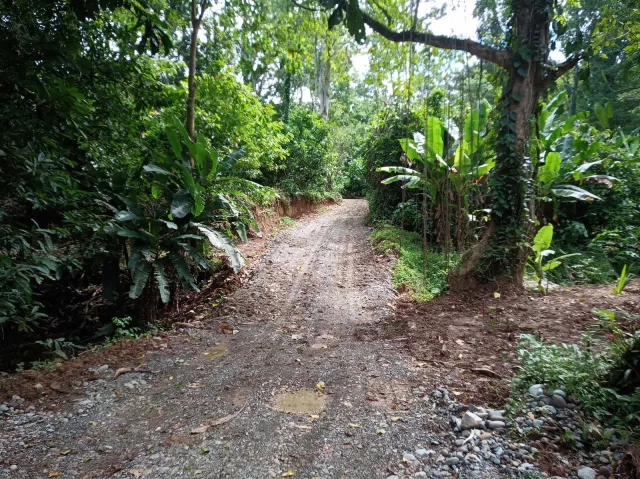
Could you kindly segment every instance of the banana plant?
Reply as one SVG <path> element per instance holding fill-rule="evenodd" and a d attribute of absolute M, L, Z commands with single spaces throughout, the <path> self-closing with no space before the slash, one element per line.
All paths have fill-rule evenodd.
<path fill-rule="evenodd" d="M 440 203 L 447 200 L 443 192 L 443 185 L 448 178 L 456 191 L 457 204 L 456 235 L 458 247 L 462 247 L 463 231 L 468 221 L 468 204 L 467 195 L 469 188 L 487 174 L 496 165 L 492 159 L 483 163 L 485 152 L 485 138 L 489 105 L 485 100 L 480 102 L 477 109 L 472 110 L 465 120 L 462 134 L 454 143 L 447 155 L 445 151 L 445 136 L 450 133 L 438 117 L 428 117 L 425 126 L 425 135 L 415 132 L 413 140 L 404 139 L 398 140 L 409 162 L 427 165 L 427 174 L 425 179 L 424 173 L 407 167 L 381 167 L 376 171 L 396 174 L 382 181 L 383 185 L 401 181 L 404 188 L 421 188 L 425 187 L 431 199 L 440 207 Z"/>
<path fill-rule="evenodd" d="M 221 227 L 234 227 L 240 238 L 246 241 L 246 226 L 242 219 L 250 214 L 248 210 L 240 212 L 238 196 L 233 186 L 238 180 L 227 176 L 243 154 L 242 149 L 220 159 L 217 151 L 210 148 L 205 138 L 199 135 L 192 141 L 181 123 L 176 121 L 164 129 L 172 151 L 160 162 L 142 165 L 139 185 L 149 184 L 149 189 L 138 186 L 124 190 L 117 196 L 124 208 L 116 210 L 110 232 L 129 241 L 128 267 L 132 278 L 129 296 L 137 300 L 153 282 L 157 284 L 161 300 L 166 304 L 170 299 L 172 286 L 177 280 L 185 287 L 199 292 L 194 270 L 211 270 L 211 264 L 207 258 L 207 251 L 221 251 L 229 261 L 234 271 L 238 272 L 244 265 L 244 259 L 230 237 L 221 231 Z M 260 188 L 257 184 L 248 181 L 250 188 Z"/>
<path fill-rule="evenodd" d="M 550 249 L 553 237 L 553 225 L 549 224 L 540 228 L 535 237 L 533 243 L 530 247 L 534 254 L 528 258 L 527 265 L 533 273 L 537 281 L 538 291 L 545 293 L 542 283 L 545 278 L 545 273 L 554 269 L 561 265 L 563 259 L 573 256 L 579 255 L 579 253 L 566 254 L 554 258 L 548 259 L 549 256 L 556 254 L 554 250 Z"/>

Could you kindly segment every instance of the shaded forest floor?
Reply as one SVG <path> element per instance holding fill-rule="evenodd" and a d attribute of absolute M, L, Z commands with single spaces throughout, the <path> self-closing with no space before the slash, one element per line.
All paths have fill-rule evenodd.
<path fill-rule="evenodd" d="M 196 477 L 241 478 L 296 477 L 306 478 L 469 477 L 504 478 L 511 465 L 497 467 L 489 460 L 439 461 L 457 439 L 449 423 L 462 413 L 459 405 L 441 400 L 450 393 L 460 403 L 491 404 L 501 407 L 506 397 L 505 381 L 512 372 L 517 333 L 538 331 L 543 337 L 565 342 L 571 341 L 594 320 L 593 308 L 621 309 L 639 314 L 640 283 L 631 283 L 623 295 L 613 297 L 608 286 L 555 291 L 546 296 L 518 291 L 496 291 L 491 288 L 447 294 L 421 306 L 395 297 L 390 284 L 391 260 L 372 254 L 364 219 L 368 208 L 364 200 L 346 200 L 255 247 L 249 253 L 255 256 L 245 282 L 220 309 L 204 303 L 193 309 L 200 312 L 177 330 L 119 344 L 63 364 L 55 371 L 28 371 L 1 381 L 0 477 Z M 489 431 L 484 441 L 501 441 Z"/>

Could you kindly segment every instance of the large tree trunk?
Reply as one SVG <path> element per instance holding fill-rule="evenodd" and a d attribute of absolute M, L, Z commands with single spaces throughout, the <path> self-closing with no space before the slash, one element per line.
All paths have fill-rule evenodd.
<path fill-rule="evenodd" d="M 507 280 L 520 284 L 523 276 L 526 253 L 522 246 L 526 238 L 523 234 L 525 182 L 523 181 L 525 160 L 529 153 L 529 143 L 532 122 L 535 117 L 539 98 L 546 87 L 544 65 L 548 61 L 549 31 L 551 16 L 551 0 L 514 0 L 513 5 L 514 14 L 513 45 L 519 45 L 518 50 L 514 52 L 508 69 L 509 79 L 503 90 L 500 106 L 501 118 L 497 148 L 496 166 L 492 172 L 490 181 L 491 197 L 491 223 L 486 233 L 487 237 L 481 241 L 464 257 L 459 273 L 466 274 L 473 272 L 482 278 Z"/>

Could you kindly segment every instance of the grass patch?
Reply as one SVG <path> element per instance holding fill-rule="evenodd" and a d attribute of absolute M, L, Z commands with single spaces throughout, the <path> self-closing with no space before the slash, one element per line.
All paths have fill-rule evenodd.
<path fill-rule="evenodd" d="M 421 237 L 418 233 L 404 231 L 394 227 L 376 227 L 370 236 L 370 240 L 373 249 L 376 253 L 399 257 L 392 271 L 392 282 L 395 289 L 400 292 L 406 292 L 414 300 L 418 302 L 426 302 L 436 297 L 447 288 L 447 272 L 458 263 L 460 256 L 451 252 L 448 269 L 443 254 L 429 249 L 426 254 L 426 275 L 423 274 L 423 257 Z"/>
<path fill-rule="evenodd" d="M 297 222 L 293 219 L 287 216 L 282 216 L 280 219 L 280 221 L 283 226 L 290 227 L 295 226 Z"/>

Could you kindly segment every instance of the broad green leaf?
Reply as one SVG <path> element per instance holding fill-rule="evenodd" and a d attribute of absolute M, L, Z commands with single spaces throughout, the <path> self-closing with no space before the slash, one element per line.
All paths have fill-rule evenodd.
<path fill-rule="evenodd" d="M 189 287 L 194 290 L 199 292 L 200 291 L 189 269 L 189 267 L 184 257 L 176 252 L 174 251 L 169 253 L 168 257 L 176 272 L 184 287 Z"/>
<path fill-rule="evenodd" d="M 599 197 L 581 188 L 574 185 L 566 184 L 561 184 L 551 190 L 557 196 L 561 197 L 565 197 L 577 199 L 583 201 L 587 201 L 600 200 Z"/>
<path fill-rule="evenodd" d="M 137 267 L 132 270 L 133 277 L 133 281 L 130 289 L 129 296 L 133 299 L 139 298 L 144 290 L 149 278 L 150 270 L 150 264 L 145 261 L 141 261 L 137 263 Z"/>
<path fill-rule="evenodd" d="M 198 264 L 201 267 L 205 270 L 211 269 L 211 265 L 196 249 L 189 245 L 185 243 L 178 243 L 178 245 L 184 249 L 184 251 L 188 253 Z M 204 237 L 199 237 L 200 239 L 204 239 Z"/>
<path fill-rule="evenodd" d="M 376 169 L 377 172 L 400 173 L 410 175 L 414 175 L 419 176 L 422 174 L 417 171 L 410 168 L 398 166 L 392 166 L 388 167 L 380 167 Z"/>
<path fill-rule="evenodd" d="M 116 231 L 117 235 L 125 237 L 134 238 L 145 240 L 149 237 L 145 234 L 139 231 L 135 231 L 127 229 L 121 228 Z"/>
<path fill-rule="evenodd" d="M 607 129 L 609 125 L 609 120 L 613 118 L 614 114 L 613 113 L 613 106 L 611 102 L 607 102 L 607 103 L 604 107 L 598 103 L 595 104 L 594 111 L 596 117 L 601 126 L 605 129 Z"/>
<path fill-rule="evenodd" d="M 115 219 L 118 221 L 129 221 L 137 219 L 141 219 L 136 215 L 130 211 L 124 210 L 119 212 L 115 215 Z"/>
<path fill-rule="evenodd" d="M 414 175 L 398 175 L 391 177 L 384 180 L 380 183 L 387 185 L 399 181 L 404 184 L 402 186 L 410 189 L 415 188 L 422 184 L 422 177 Z"/>
<path fill-rule="evenodd" d="M 155 278 L 158 284 L 158 288 L 160 293 L 162 302 L 166 304 L 170 299 L 170 286 L 169 281 L 164 270 L 165 266 L 164 262 L 160 260 L 156 260 L 153 264 L 154 268 L 154 272 Z"/>
<path fill-rule="evenodd" d="M 422 156 L 417 150 L 415 142 L 412 140 L 404 138 L 399 140 L 399 142 L 404 152 L 410 160 L 415 161 L 422 162 L 423 160 Z"/>
<path fill-rule="evenodd" d="M 552 183 L 558 177 L 561 167 L 562 162 L 560 154 L 557 152 L 550 152 L 545 159 L 545 163 L 539 167 L 537 176 L 538 182 L 544 184 L 548 183 Z"/>
<path fill-rule="evenodd" d="M 551 244 L 553 236 L 553 225 L 549 224 L 540 228 L 536 235 L 534 239 L 532 248 L 538 255 L 542 255 L 542 251 L 548 250 Z"/>
<path fill-rule="evenodd" d="M 144 165 L 143 169 L 147 172 L 163 175 L 170 176 L 174 176 L 173 173 L 157 165 Z"/>
<path fill-rule="evenodd" d="M 216 248 L 222 249 L 229 259 L 233 269 L 236 273 L 240 271 L 244 265 L 244 259 L 238 249 L 236 248 L 231 239 L 222 233 L 201 224 L 193 223 L 194 226 L 209 239 L 210 243 Z"/>
<path fill-rule="evenodd" d="M 432 163 L 435 161 L 437 156 L 443 157 L 444 140 L 443 142 L 444 127 L 439 118 L 431 116 L 427 118 L 425 129 L 425 151 L 427 151 L 427 159 Z"/>
<path fill-rule="evenodd" d="M 236 227 L 236 231 L 238 234 L 240 238 L 244 243 L 248 243 L 248 240 L 246 226 L 244 223 L 240 222 L 236 222 L 235 227 Z"/>
<path fill-rule="evenodd" d="M 169 126 L 164 130 L 168 138 L 173 152 L 176 160 L 179 162 L 182 160 L 182 148 L 180 140 L 174 129 Z"/>
<path fill-rule="evenodd" d="M 195 163 L 198 171 L 202 178 L 206 178 L 210 172 L 211 162 L 207 160 L 207 147 L 205 138 L 200 134 L 196 134 L 195 151 Z"/>

